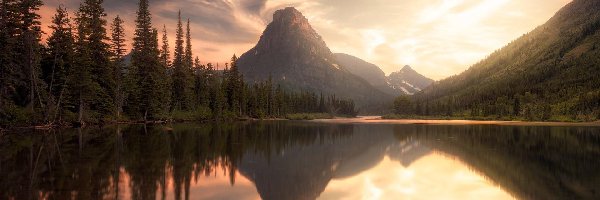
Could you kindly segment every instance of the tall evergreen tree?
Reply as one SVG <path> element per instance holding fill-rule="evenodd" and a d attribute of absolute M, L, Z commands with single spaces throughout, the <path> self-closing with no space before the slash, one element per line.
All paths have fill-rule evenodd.
<path fill-rule="evenodd" d="M 231 68 L 225 74 L 226 84 L 225 89 L 225 93 L 227 101 L 228 106 L 231 110 L 239 115 L 243 114 L 241 110 L 242 106 L 242 99 L 243 89 L 244 85 L 242 76 L 237 66 L 237 56 L 233 55 L 231 59 Z"/>
<path fill-rule="evenodd" d="M 211 63 L 207 63 L 207 74 L 210 94 L 209 101 L 209 106 L 212 111 L 214 119 L 222 119 L 224 109 L 226 101 L 222 88 L 222 83 Z"/>
<path fill-rule="evenodd" d="M 21 20 L 19 43 L 18 59 L 21 63 L 22 74 L 24 78 L 29 84 L 29 85 L 22 88 L 29 91 L 27 101 L 33 109 L 36 104 L 43 108 L 44 106 L 42 101 L 41 88 L 42 90 L 41 81 L 39 78 L 40 74 L 40 53 L 41 47 L 40 43 L 41 37 L 41 27 L 40 16 L 36 13 L 43 4 L 41 0 L 22 0 L 20 3 L 19 9 Z"/>
<path fill-rule="evenodd" d="M 196 102 L 196 107 L 208 107 L 208 102 L 209 92 L 207 72 L 206 66 L 201 65 L 200 61 L 198 57 L 196 57 L 194 67 L 194 102 Z"/>
<path fill-rule="evenodd" d="M 161 47 L 160 56 L 161 63 L 165 68 L 169 68 L 171 64 L 170 58 L 170 54 L 168 37 L 167 32 L 166 25 L 163 25 L 162 45 Z"/>
<path fill-rule="evenodd" d="M 165 81 L 166 77 L 165 71 L 165 67 L 160 64 L 158 44 L 158 31 L 152 28 L 148 0 L 140 0 L 137 13 L 135 34 L 132 53 L 132 68 L 135 69 L 135 87 L 132 96 L 132 101 L 129 105 L 133 116 L 142 116 L 144 120 L 159 118 L 164 111 L 164 104 L 162 101 L 166 95 Z"/>
<path fill-rule="evenodd" d="M 184 34 L 181 19 L 181 12 L 179 12 L 178 19 L 177 29 L 176 34 L 176 43 L 174 55 L 173 67 L 172 82 L 173 89 L 172 90 L 172 105 L 174 110 L 184 110 L 188 108 L 189 100 L 190 88 L 189 83 L 190 83 L 188 75 L 189 71 L 189 67 L 186 61 L 186 57 L 184 47 L 184 42 L 183 38 Z"/>
<path fill-rule="evenodd" d="M 185 50 L 185 52 L 184 61 L 187 68 L 190 69 L 193 67 L 193 55 L 192 50 L 191 35 L 190 24 L 190 20 L 188 17 L 187 21 L 186 30 Z"/>
<path fill-rule="evenodd" d="M 192 100 L 194 95 L 193 93 L 194 91 L 194 70 L 195 72 L 194 66 L 195 68 L 192 50 L 191 32 L 190 25 L 190 20 L 188 17 L 187 22 L 186 28 L 185 51 L 184 60 L 185 64 L 186 84 L 186 96 L 188 97 L 187 106 L 188 109 L 191 109 L 198 106 L 198 102 Z"/>
<path fill-rule="evenodd" d="M 4 114 L 4 109 L 7 104 L 13 104 L 15 99 L 18 95 L 15 89 L 19 83 L 17 74 L 18 68 L 16 56 L 17 52 L 18 41 L 15 36 L 19 34 L 19 21 L 20 19 L 18 10 L 19 4 L 19 0 L 4 0 L 0 2 L 0 52 L 2 52 L 0 55 L 0 109 L 0 114 Z"/>
<path fill-rule="evenodd" d="M 83 78 L 92 77 L 90 82 L 82 84 L 86 86 L 75 86 L 81 88 L 79 108 L 80 112 L 80 121 L 82 121 L 83 110 L 87 107 L 98 113 L 100 118 L 110 116 L 114 111 L 114 72 L 110 58 L 111 54 L 110 49 L 110 45 L 105 42 L 109 39 L 107 36 L 105 27 L 107 22 L 104 18 L 106 15 L 102 6 L 103 0 L 84 0 L 79 9 L 77 19 L 78 27 L 77 56 L 80 73 L 89 73 L 87 74 L 82 74 Z"/>
<path fill-rule="evenodd" d="M 40 78 L 40 64 L 42 47 L 40 43 L 41 32 L 40 23 L 40 16 L 36 13 L 42 4 L 41 0 L 4 0 L 0 2 L 0 100 L 0 117 L 5 118 L 5 106 L 16 106 L 23 107 L 27 106 L 29 111 L 34 116 L 29 116 L 31 122 L 36 121 L 40 115 L 38 111 L 44 110 L 44 86 L 43 82 Z"/>
<path fill-rule="evenodd" d="M 125 50 L 125 33 L 123 25 L 124 21 L 117 15 L 113 21 L 111 25 L 112 30 L 111 35 L 111 50 L 113 55 L 112 60 L 114 68 L 115 88 L 114 103 L 115 101 L 115 111 L 117 118 L 120 118 L 122 112 L 125 99 L 125 75 L 126 67 L 124 62 Z"/>
<path fill-rule="evenodd" d="M 57 9 L 52 21 L 52 25 L 48 27 L 53 31 L 47 42 L 48 47 L 42 62 L 42 77 L 46 83 L 48 97 L 47 101 L 48 109 L 46 112 L 46 119 L 49 114 L 53 114 L 51 121 L 57 120 L 54 117 L 61 117 L 60 113 L 64 108 L 64 97 L 68 82 L 70 73 L 72 72 L 74 52 L 74 41 L 71 24 L 67 10 L 61 5 Z"/>

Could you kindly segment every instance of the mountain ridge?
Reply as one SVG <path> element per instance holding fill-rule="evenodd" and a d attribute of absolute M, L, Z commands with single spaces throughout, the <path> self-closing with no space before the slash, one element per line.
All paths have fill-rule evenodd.
<path fill-rule="evenodd" d="M 421 114 L 438 114 L 451 115 L 456 112 L 460 115 L 485 116 L 493 115 L 502 116 L 512 115 L 532 120 L 548 120 L 554 117 L 557 121 L 562 116 L 567 116 L 581 120 L 591 120 L 595 118 L 600 118 L 600 92 L 599 88 L 600 82 L 597 78 L 600 74 L 600 1 L 590 0 L 574 0 L 561 9 L 547 22 L 496 51 L 464 72 L 437 82 L 427 89 L 415 96 L 417 103 L 429 105 L 433 104 L 440 105 L 435 108 L 431 106 L 426 109 L 432 113 Z"/>
<path fill-rule="evenodd" d="M 422 90 L 432 84 L 434 81 L 420 74 L 407 65 L 400 70 L 401 71 L 394 72 L 387 76 L 379 66 L 373 64 L 351 55 L 342 53 L 336 53 L 335 56 L 340 65 L 352 73 L 364 79 L 372 85 L 382 91 L 394 96 L 405 95 L 411 95 Z"/>
<path fill-rule="evenodd" d="M 270 78 L 276 83 L 290 89 L 310 91 L 352 99 L 360 106 L 381 105 L 391 101 L 393 97 L 377 89 L 361 78 L 353 74 L 338 64 L 333 54 L 321 37 L 311 26 L 308 20 L 292 6 L 284 9 L 276 11 L 273 16 L 273 21 L 266 28 L 255 47 L 241 55 L 237 63 L 241 72 L 247 82 L 256 82 L 266 80 Z"/>

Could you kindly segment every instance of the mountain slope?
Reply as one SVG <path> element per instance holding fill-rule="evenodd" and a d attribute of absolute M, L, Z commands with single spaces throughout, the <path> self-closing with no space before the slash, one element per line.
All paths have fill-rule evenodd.
<path fill-rule="evenodd" d="M 403 67 L 400 71 L 391 74 L 387 77 L 389 85 L 395 90 L 407 94 L 411 95 L 416 93 L 431 85 L 435 81 L 422 75 L 417 72 L 407 65 Z"/>
<path fill-rule="evenodd" d="M 492 54 L 463 73 L 438 82 L 415 97 L 416 101 L 428 106 L 426 114 L 469 114 L 475 116 L 504 116 L 509 115 L 520 116 L 534 120 L 545 120 L 559 116 L 576 117 L 583 120 L 592 120 L 598 118 L 600 113 L 600 42 L 600 1 L 594 0 L 574 0 L 562 9 L 545 24 L 539 27 Z"/>
<path fill-rule="evenodd" d="M 368 82 L 373 86 L 378 89 L 391 95 L 396 96 L 400 95 L 402 93 L 391 88 L 387 81 L 386 82 L 387 78 L 384 72 L 377 66 L 373 64 L 351 55 L 340 53 L 333 54 L 334 55 L 338 63 L 344 68 L 353 74 L 362 78 Z"/>
<path fill-rule="evenodd" d="M 334 94 L 340 97 L 354 99 L 359 106 L 375 104 L 382 104 L 389 101 L 392 97 L 371 86 L 368 82 L 354 75 L 336 63 L 335 57 L 322 39 L 310 25 L 308 21 L 300 12 L 293 8 L 285 8 L 274 13 L 273 20 L 267 27 L 256 46 L 242 55 L 238 61 L 238 65 L 246 81 L 253 82 L 266 80 L 270 77 L 277 83 L 287 88 L 299 90 L 305 90 L 330 94 Z"/>
<path fill-rule="evenodd" d="M 406 66 L 399 71 L 386 76 L 380 67 L 356 57 L 346 54 L 340 53 L 336 53 L 335 56 L 340 65 L 352 73 L 364 79 L 378 89 L 394 96 L 404 95 L 411 95 L 422 90 L 432 84 L 434 81 L 424 76 L 413 70 L 410 66 Z"/>

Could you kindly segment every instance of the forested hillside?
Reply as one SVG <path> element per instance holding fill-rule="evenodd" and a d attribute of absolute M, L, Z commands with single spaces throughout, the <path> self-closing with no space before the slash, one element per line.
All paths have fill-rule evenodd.
<path fill-rule="evenodd" d="M 82 0 L 77 12 L 69 12 L 62 6 L 57 9 L 51 24 L 40 24 L 39 8 L 44 4 L 41 0 L 3 0 L 0 4 L 0 127 L 11 126 L 87 124 L 107 123 L 119 121 L 216 120 L 246 118 L 280 117 L 290 113 L 313 112 L 327 112 L 332 114 L 355 115 L 354 101 L 337 98 L 332 94 L 326 96 L 308 92 L 286 92 L 270 80 L 255 83 L 251 85 L 245 83 L 237 65 L 237 56 L 233 56 L 226 68 L 218 73 L 211 63 L 203 64 L 193 55 L 189 18 L 185 27 L 180 14 L 177 23 L 176 41 L 172 59 L 165 25 L 161 26 L 163 30 L 160 42 L 158 29 L 153 26 L 148 0 L 140 0 L 135 23 L 135 32 L 133 36 L 126 36 L 124 27 L 135 22 L 125 22 L 118 15 L 109 25 L 101 0 Z M 42 41 L 42 25 L 51 28 L 47 41 Z M 127 55 L 126 42 L 132 43 L 131 53 Z M 134 38 L 129 41 L 125 38 Z"/>
<path fill-rule="evenodd" d="M 418 94 L 410 101 L 400 100 L 395 107 L 400 108 L 399 113 L 412 113 L 422 115 L 440 115 L 466 117 L 521 118 L 531 120 L 596 120 L 600 118 L 600 72 L 600 0 L 574 0 L 562 9 L 546 23 L 490 55 L 461 74 L 440 81 Z"/>

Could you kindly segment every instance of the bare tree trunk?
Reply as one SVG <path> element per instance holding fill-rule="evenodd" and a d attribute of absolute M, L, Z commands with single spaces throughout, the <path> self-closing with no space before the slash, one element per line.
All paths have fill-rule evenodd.
<path fill-rule="evenodd" d="M 81 93 L 79 96 L 79 106 L 78 119 L 80 126 L 83 126 L 83 113 L 84 109 L 83 108 L 84 105 Z"/>
<path fill-rule="evenodd" d="M 55 72 L 56 64 L 58 57 L 55 53 L 54 61 L 52 66 L 51 79 L 48 89 L 48 94 L 49 96 L 48 101 L 48 105 L 52 105 L 55 99 L 54 100 L 54 96 L 52 93 L 54 82 Z M 51 106 L 48 106 L 48 107 L 45 112 L 44 116 L 44 120 L 47 122 L 49 121 L 49 117 L 51 109 Z M 55 110 L 58 111 L 58 109 Z M 51 120 L 54 121 L 54 120 L 55 119 Z"/>

